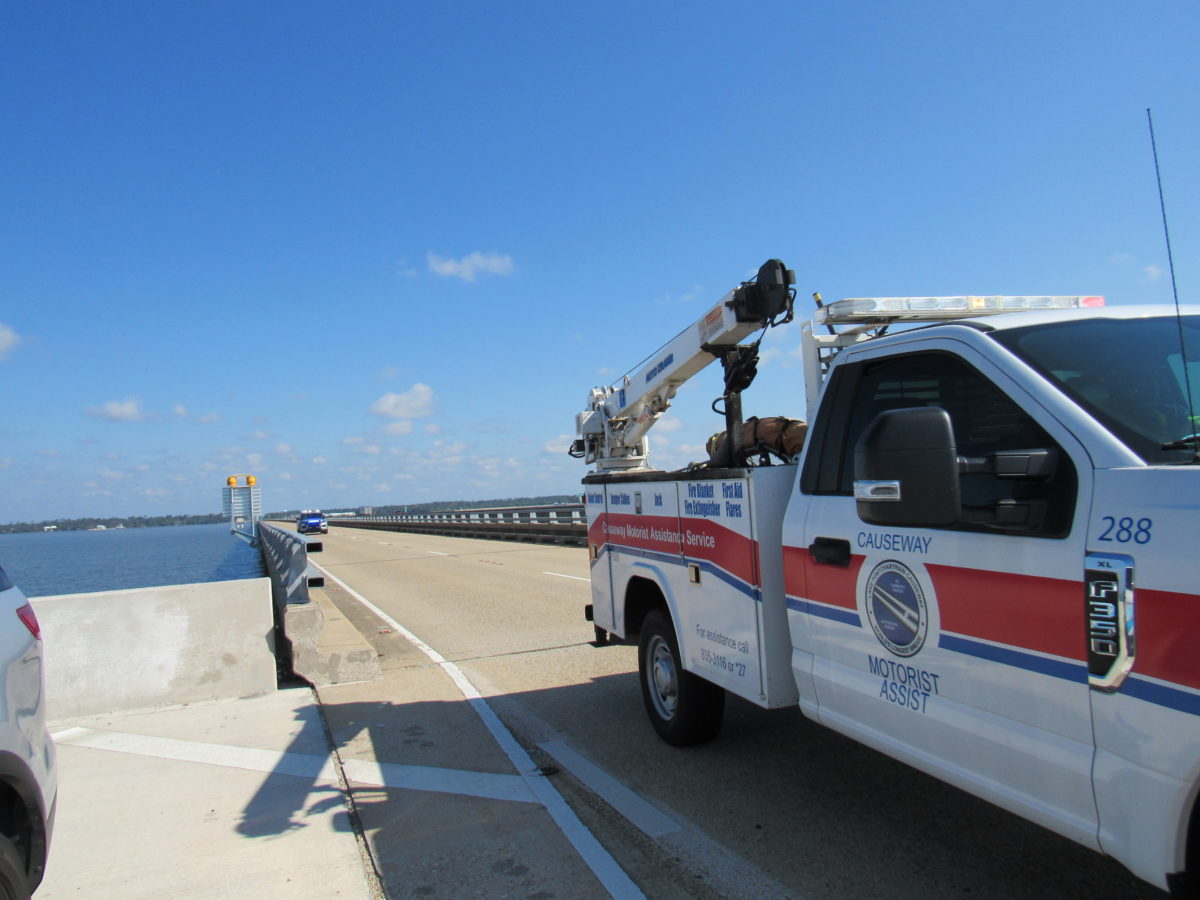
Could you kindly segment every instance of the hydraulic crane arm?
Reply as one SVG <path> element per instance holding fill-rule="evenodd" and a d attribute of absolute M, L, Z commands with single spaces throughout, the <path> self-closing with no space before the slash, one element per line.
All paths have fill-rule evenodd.
<path fill-rule="evenodd" d="M 718 357 L 726 365 L 726 400 L 746 387 L 753 377 L 757 346 L 739 348 L 736 342 L 760 329 L 792 320 L 795 274 L 780 261 L 773 259 L 764 263 L 754 281 L 743 283 L 725 295 L 713 308 L 653 355 L 645 365 L 613 386 L 593 388 L 588 397 L 586 409 L 575 417 L 577 438 L 569 452 L 602 470 L 646 468 L 647 451 L 645 435 L 670 405 L 679 387 Z"/>

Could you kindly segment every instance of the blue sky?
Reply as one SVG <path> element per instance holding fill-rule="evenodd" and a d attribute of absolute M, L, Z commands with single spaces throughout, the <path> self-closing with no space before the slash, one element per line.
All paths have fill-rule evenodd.
<path fill-rule="evenodd" d="M 564 452 L 589 389 L 632 369 L 772 256 L 796 269 L 803 314 L 812 290 L 826 297 L 982 293 L 1102 293 L 1110 304 L 1169 302 L 1172 297 L 1144 110 L 1153 107 L 1181 299 L 1199 303 L 1200 199 L 1200 3 L 1106 2 L 473 3 L 63 2 L 8 4 L 0 33 L 0 522 L 94 515 L 217 512 L 226 474 L 256 473 L 269 510 L 576 492 L 584 467 Z M 693 460 L 721 421 L 708 410 L 721 374 L 715 365 L 684 388 L 672 414 L 651 433 L 654 461 L 665 467 Z M 769 334 L 759 378 L 744 399 L 747 414 L 803 414 L 796 324 Z"/>

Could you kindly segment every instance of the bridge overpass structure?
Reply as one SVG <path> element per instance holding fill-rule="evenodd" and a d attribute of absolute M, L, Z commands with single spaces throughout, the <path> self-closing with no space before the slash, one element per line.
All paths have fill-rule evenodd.
<path fill-rule="evenodd" d="M 329 526 L 462 537 L 553 543 L 578 546 L 587 545 L 586 513 L 583 503 L 531 506 L 486 508 L 407 514 L 342 516 L 328 518 Z"/>

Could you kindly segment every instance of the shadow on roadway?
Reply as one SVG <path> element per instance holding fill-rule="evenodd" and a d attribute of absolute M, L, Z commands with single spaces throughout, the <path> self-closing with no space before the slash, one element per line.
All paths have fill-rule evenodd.
<path fill-rule="evenodd" d="M 699 830 L 805 898 L 886 895 L 889 899 L 941 897 L 1138 898 L 1167 896 L 1137 879 L 1117 863 L 803 718 L 798 709 L 768 711 L 730 696 L 722 733 L 705 746 L 683 749 L 668 746 L 655 737 L 642 707 L 636 672 L 551 689 L 489 697 L 488 702 L 536 760 L 545 755 L 531 745 L 550 736 L 522 734 L 529 722 L 546 723 L 591 761 L 686 826 Z M 479 889 L 477 879 L 487 876 L 553 893 L 575 895 L 546 859 L 555 852 L 574 853 L 545 829 L 540 805 L 410 789 L 353 787 L 354 806 L 375 847 L 390 896 L 449 895 Z M 363 699 L 387 687 L 380 682 L 319 689 L 337 752 L 344 758 L 511 774 L 511 768 L 466 700 L 405 702 Z M 307 777 L 284 771 L 272 772 L 246 808 L 238 831 L 253 839 L 273 836 L 304 826 L 304 815 L 342 802 L 341 792 L 318 781 L 319 768 Z M 661 858 L 678 866 L 676 885 L 690 878 L 685 844 L 669 839 Z M 313 715 L 292 744 L 298 748 L 323 735 L 324 725 Z M 610 847 L 649 896 L 656 896 L 637 869 Z M 427 851 L 437 856 L 413 871 L 414 856 Z M 408 668 L 391 674 L 393 679 L 425 677 Z M 439 841 L 454 849 L 436 855 Z M 343 814 L 336 827 L 352 827 Z"/>

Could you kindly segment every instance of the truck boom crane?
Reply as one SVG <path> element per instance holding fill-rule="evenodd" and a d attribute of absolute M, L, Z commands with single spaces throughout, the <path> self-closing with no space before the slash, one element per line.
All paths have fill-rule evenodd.
<path fill-rule="evenodd" d="M 741 432 L 740 392 L 750 385 L 756 370 L 758 341 L 744 346 L 737 343 L 755 331 L 792 321 L 795 273 L 775 258 L 762 264 L 755 279 L 735 287 L 704 315 L 659 350 L 635 373 L 625 375 L 617 384 L 591 389 L 585 410 L 576 416 L 576 438 L 568 453 L 593 465 L 600 471 L 648 469 L 646 435 L 670 405 L 679 387 L 718 358 L 725 369 L 725 409 L 730 459 L 738 449 L 734 444 Z"/>

